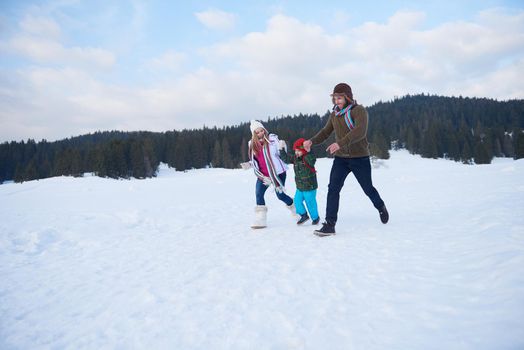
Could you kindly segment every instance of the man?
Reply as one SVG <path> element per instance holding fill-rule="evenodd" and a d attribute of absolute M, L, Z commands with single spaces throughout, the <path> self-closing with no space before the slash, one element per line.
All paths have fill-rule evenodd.
<path fill-rule="evenodd" d="M 341 83 L 336 85 L 331 96 L 334 107 L 329 119 L 323 129 L 310 139 L 304 142 L 304 148 L 309 152 L 312 145 L 321 144 L 335 131 L 335 141 L 325 150 L 335 155 L 331 171 L 327 197 L 326 216 L 322 228 L 313 232 L 319 236 L 325 236 L 334 235 L 339 206 L 340 192 L 348 175 L 352 172 L 365 193 L 379 212 L 381 222 L 385 224 L 389 221 L 389 215 L 384 203 L 378 192 L 372 184 L 369 146 L 367 138 L 368 116 L 366 109 L 354 100 L 351 88 L 347 83 Z"/>

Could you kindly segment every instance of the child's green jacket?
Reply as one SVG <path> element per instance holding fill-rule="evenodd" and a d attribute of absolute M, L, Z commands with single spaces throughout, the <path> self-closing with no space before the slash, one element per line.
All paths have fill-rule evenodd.
<path fill-rule="evenodd" d="M 280 150 L 281 159 L 282 159 L 294 166 L 296 188 L 301 191 L 309 191 L 317 189 L 318 187 L 316 172 L 314 165 L 316 161 L 316 157 L 311 153 L 306 154 L 305 156 L 297 157 L 294 153 L 290 155 L 283 150 Z"/>

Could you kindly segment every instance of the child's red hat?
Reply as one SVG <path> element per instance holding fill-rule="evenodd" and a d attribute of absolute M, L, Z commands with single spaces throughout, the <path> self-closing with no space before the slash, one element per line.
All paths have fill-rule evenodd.
<path fill-rule="evenodd" d="M 308 153 L 304 147 L 303 144 L 305 141 L 305 139 L 304 138 L 300 138 L 296 140 L 293 145 L 293 150 L 300 150 L 305 154 L 307 154 Z"/>

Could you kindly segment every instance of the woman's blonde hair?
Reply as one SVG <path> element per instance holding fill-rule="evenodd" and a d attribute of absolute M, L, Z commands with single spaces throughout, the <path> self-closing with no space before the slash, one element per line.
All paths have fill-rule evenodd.
<path fill-rule="evenodd" d="M 264 131 L 263 145 L 260 144 L 258 137 L 256 134 L 256 130 L 253 131 L 252 136 L 252 137 L 249 149 L 249 155 L 255 154 L 259 153 L 262 149 L 262 147 L 269 143 L 268 134 L 267 130 L 263 129 Z"/>

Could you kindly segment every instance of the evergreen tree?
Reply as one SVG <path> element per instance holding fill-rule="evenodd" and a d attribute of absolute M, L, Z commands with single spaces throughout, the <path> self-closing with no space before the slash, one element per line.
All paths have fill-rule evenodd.
<path fill-rule="evenodd" d="M 144 157 L 144 153 L 142 145 L 140 141 L 136 139 L 131 141 L 130 154 L 131 168 L 132 170 L 131 175 L 136 178 L 141 179 L 146 178 L 146 166 Z"/>
<path fill-rule="evenodd" d="M 462 158 L 460 158 L 459 144 L 456 136 L 455 133 L 453 133 L 449 135 L 448 140 L 448 157 L 453 160 L 458 161 Z"/>
<path fill-rule="evenodd" d="M 461 160 L 466 164 L 470 164 L 473 157 L 473 155 L 469 142 L 464 142 L 463 146 Z"/>
<path fill-rule="evenodd" d="M 35 158 L 33 156 L 33 158 L 27 165 L 24 171 L 23 178 L 24 181 L 28 181 L 36 179 L 38 179 L 38 172 Z"/>
<path fill-rule="evenodd" d="M 44 155 L 43 160 L 41 160 L 37 165 L 38 173 L 37 178 L 40 179 L 50 177 L 52 173 L 52 168 L 51 163 L 46 155 L 45 157 Z"/>
<path fill-rule="evenodd" d="M 479 138 L 475 146 L 474 160 L 476 164 L 488 164 L 492 161 L 490 156 L 485 142 L 484 142 Z"/>
<path fill-rule="evenodd" d="M 72 173 L 72 169 L 71 165 L 72 161 L 71 153 L 70 149 L 66 148 L 68 149 L 62 149 L 57 152 L 55 158 L 55 164 L 53 172 L 53 175 L 56 176 L 68 175 Z"/>
<path fill-rule="evenodd" d="M 198 168 L 202 168 L 207 165 L 206 158 L 206 153 L 204 149 L 205 144 L 201 133 L 194 133 L 190 138 L 191 145 L 190 150 L 190 157 L 191 167 Z"/>
<path fill-rule="evenodd" d="M 142 146 L 143 158 L 145 173 L 145 177 L 152 177 L 156 176 L 156 173 L 159 165 L 159 161 L 156 156 L 155 153 L 153 141 L 149 137 L 145 139 L 144 138 Z"/>
<path fill-rule="evenodd" d="M 512 137 L 508 134 L 506 133 L 504 136 L 502 149 L 503 147 L 503 153 L 504 157 L 514 157 L 515 153 L 513 143 Z"/>
<path fill-rule="evenodd" d="M 178 132 L 167 132 L 165 136 L 166 140 L 166 143 L 165 158 L 161 158 L 159 159 L 164 159 L 165 163 L 166 163 L 171 167 L 175 167 L 176 159 L 176 153 L 175 151 Z"/>
<path fill-rule="evenodd" d="M 223 167 L 224 166 L 223 159 L 223 155 L 222 146 L 219 140 L 217 139 L 216 138 L 213 150 L 212 166 L 215 168 Z"/>
<path fill-rule="evenodd" d="M 25 169 L 23 169 L 21 164 L 18 164 L 16 167 L 14 175 L 14 181 L 18 183 L 22 183 L 25 179 Z"/>
<path fill-rule="evenodd" d="M 408 127 L 407 132 L 405 146 L 408 151 L 412 154 L 414 154 L 418 153 L 418 146 L 417 137 L 415 131 L 414 132 L 415 127 L 412 125 Z"/>
<path fill-rule="evenodd" d="M 372 141 L 370 145 L 370 151 L 371 155 L 377 158 L 384 159 L 389 159 L 390 156 L 389 151 L 389 145 L 386 139 L 382 133 L 381 131 L 377 131 L 377 132 L 373 134 Z"/>
<path fill-rule="evenodd" d="M 70 168 L 70 172 L 63 175 L 72 175 L 76 177 L 82 176 L 83 174 L 83 167 L 82 163 L 83 163 L 81 152 L 80 153 L 79 149 L 76 148 L 69 151 L 70 161 L 71 163 Z"/>
<path fill-rule="evenodd" d="M 516 140 L 515 153 L 515 159 L 519 159 L 524 158 L 524 132 L 521 130 L 515 135 L 514 136 Z"/>
<path fill-rule="evenodd" d="M 245 138 L 247 137 L 242 137 L 242 140 L 240 146 L 240 153 L 241 159 L 240 157 L 241 162 L 246 162 L 244 161 L 248 160 L 248 140 Z"/>
<path fill-rule="evenodd" d="M 120 140 L 114 140 L 108 143 L 107 143 L 103 150 L 103 156 L 102 163 L 103 165 L 102 176 L 106 176 L 112 178 L 129 178 L 131 171 L 128 166 L 126 151 L 124 141 Z"/>
<path fill-rule="evenodd" d="M 501 143 L 499 138 L 495 138 L 493 142 L 493 155 L 497 157 L 501 157 L 503 156 L 502 147 Z"/>
<path fill-rule="evenodd" d="M 430 158 L 438 158 L 439 154 L 438 153 L 437 144 L 436 131 L 433 125 L 428 128 L 428 129 L 424 134 L 423 140 L 422 141 L 422 145 L 421 154 L 423 157 Z"/>
<path fill-rule="evenodd" d="M 175 160 L 174 164 L 177 171 L 183 171 L 189 169 L 191 166 L 187 160 L 187 156 L 189 153 L 188 144 L 187 139 L 186 132 L 181 132 L 177 140 L 175 148 Z"/>
<path fill-rule="evenodd" d="M 226 168 L 234 168 L 230 149 L 229 144 L 226 137 L 225 136 L 222 140 L 222 157 L 223 167 Z"/>
<path fill-rule="evenodd" d="M 132 132 L 107 131 L 84 135 L 53 142 L 29 140 L 17 142 L 13 141 L 0 144 L 0 183 L 7 180 L 24 181 L 28 179 L 60 175 L 80 175 L 86 172 L 93 172 L 99 176 L 122 177 L 136 176 L 140 178 L 155 176 L 159 163 L 164 162 L 180 171 L 191 168 L 200 168 L 209 165 L 231 168 L 247 160 L 247 142 L 250 136 L 249 123 L 245 122 L 236 126 L 206 128 L 158 133 L 144 131 Z M 369 114 L 368 137 L 373 155 L 387 159 L 390 147 L 405 147 L 409 152 L 432 158 L 443 157 L 469 163 L 474 159 L 478 163 L 489 162 L 493 156 L 522 157 L 522 130 L 524 126 L 524 100 L 497 101 L 493 99 L 431 96 L 423 95 L 410 95 L 387 102 L 379 102 L 367 108 Z M 267 118 L 266 128 L 290 144 L 300 137 L 310 138 L 324 126 L 330 116 L 330 110 L 321 116 L 301 114 Z M 316 147 L 319 151 L 335 140 L 333 133 L 323 144 Z M 320 156 L 330 156 L 321 151 Z"/>

